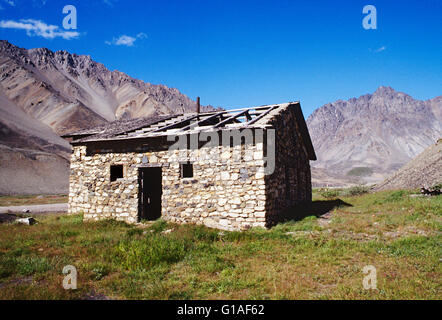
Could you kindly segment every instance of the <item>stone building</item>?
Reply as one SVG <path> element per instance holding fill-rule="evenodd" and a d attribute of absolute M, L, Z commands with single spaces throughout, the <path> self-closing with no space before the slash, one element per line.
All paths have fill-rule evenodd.
<path fill-rule="evenodd" d="M 154 220 L 160 217 L 171 222 L 203 224 L 207 226 L 228 230 L 242 230 L 252 227 L 270 227 L 282 219 L 282 212 L 289 207 L 311 200 L 311 174 L 309 160 L 317 160 L 299 102 L 243 109 L 165 116 L 116 121 L 104 126 L 63 136 L 72 144 L 69 204 L 69 213 L 83 213 L 85 221 L 111 218 L 133 223 L 143 219 Z"/>

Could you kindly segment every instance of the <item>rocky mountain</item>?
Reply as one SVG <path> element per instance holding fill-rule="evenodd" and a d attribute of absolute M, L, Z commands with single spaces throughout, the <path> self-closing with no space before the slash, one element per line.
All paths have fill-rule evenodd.
<path fill-rule="evenodd" d="M 380 190 L 397 189 L 410 189 L 424 187 L 429 188 L 442 183 L 442 139 L 439 139 L 436 144 L 432 145 L 400 169 L 381 183 L 376 186 L 376 189 Z"/>
<path fill-rule="evenodd" d="M 417 100 L 404 93 L 396 91 L 389 87 L 380 87 L 372 94 L 368 94 L 345 101 L 340 100 L 324 105 L 313 112 L 307 120 L 309 131 L 319 160 L 313 163 L 313 177 L 317 171 L 322 172 L 326 171 L 333 178 L 340 177 L 341 183 L 359 183 L 363 182 L 372 183 L 381 181 L 387 176 L 397 170 L 442 136 L 442 96 L 426 101 Z M 322 181 L 317 181 L 316 185 L 320 185 Z"/>
<path fill-rule="evenodd" d="M 108 70 L 103 64 L 93 61 L 90 56 L 72 54 L 65 51 L 51 51 L 45 48 L 31 49 L 23 49 L 3 40 L 0 44 L 0 145 L 3 155 L 0 170 L 0 193 L 47 193 L 67 191 L 69 144 L 58 136 L 65 133 L 101 125 L 117 119 L 143 117 L 156 115 L 194 112 L 196 103 L 176 89 L 160 85 L 155 85 L 135 79 L 121 72 Z M 14 179 L 14 174 L 18 174 L 19 167 L 24 179 Z M 214 109 L 209 107 L 202 107 L 202 111 Z M 48 163 L 53 163 L 52 167 L 48 167 Z"/>
<path fill-rule="evenodd" d="M 56 133 L 60 134 L 77 129 L 89 127 L 122 118 L 131 118 L 165 114 L 189 112 L 195 110 L 195 102 L 175 89 L 160 85 L 155 85 L 138 80 L 118 71 L 110 71 L 103 65 L 92 60 L 90 56 L 72 54 L 65 51 L 58 51 L 54 52 L 44 48 L 26 50 L 15 46 L 6 41 L 0 41 L 0 84 L 3 90 L 2 95 L 32 117 L 51 127 Z"/>

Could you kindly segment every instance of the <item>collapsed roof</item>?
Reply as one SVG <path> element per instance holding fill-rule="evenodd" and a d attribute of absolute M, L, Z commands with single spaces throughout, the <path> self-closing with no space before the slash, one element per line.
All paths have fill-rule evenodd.
<path fill-rule="evenodd" d="M 299 102 L 288 103 L 247 108 L 199 113 L 192 113 L 162 116 L 153 116 L 146 118 L 141 118 L 126 120 L 119 120 L 94 128 L 80 131 L 63 135 L 62 137 L 71 140 L 71 144 L 76 145 L 87 144 L 88 142 L 111 141 L 118 141 L 136 139 L 142 139 L 161 136 L 184 134 L 191 134 L 200 132 L 215 131 L 229 129 L 242 129 L 271 128 L 269 121 L 273 116 L 281 110 L 290 106 L 294 108 L 297 124 L 300 130 L 303 141 L 309 155 L 310 160 L 316 160 L 316 156 L 314 150 L 304 117 Z"/>

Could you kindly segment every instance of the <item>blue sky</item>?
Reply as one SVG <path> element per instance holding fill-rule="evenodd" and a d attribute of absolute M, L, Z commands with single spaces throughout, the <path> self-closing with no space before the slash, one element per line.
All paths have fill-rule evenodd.
<path fill-rule="evenodd" d="M 24 48 L 46 47 L 52 50 L 66 50 L 72 53 L 87 54 L 110 69 L 121 71 L 148 82 L 176 88 L 193 99 L 200 95 L 203 103 L 227 108 L 251 106 L 299 100 L 306 116 L 325 103 L 358 96 L 375 91 L 381 85 L 387 85 L 421 99 L 428 99 L 442 94 L 442 0 L 403 1 L 397 0 L 379 1 L 363 0 L 308 1 L 190 0 L 171 1 L 101 0 L 78 1 L 40 0 L 0 0 L 0 37 Z M 362 26 L 363 15 L 362 8 L 366 5 L 374 5 L 377 10 L 377 29 L 365 30 Z M 70 4 L 77 8 L 77 30 L 63 30 L 63 7 Z"/>

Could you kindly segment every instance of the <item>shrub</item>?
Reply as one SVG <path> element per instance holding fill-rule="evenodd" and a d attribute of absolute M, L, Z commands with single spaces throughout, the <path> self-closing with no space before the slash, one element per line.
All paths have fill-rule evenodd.
<path fill-rule="evenodd" d="M 340 195 L 340 191 L 335 189 L 326 189 L 322 191 L 321 190 L 320 195 L 323 197 L 327 199 L 330 199 L 338 197 Z"/>
<path fill-rule="evenodd" d="M 369 192 L 369 188 L 364 186 L 355 186 L 348 189 L 348 194 L 351 196 L 355 196 L 364 194 Z"/>

